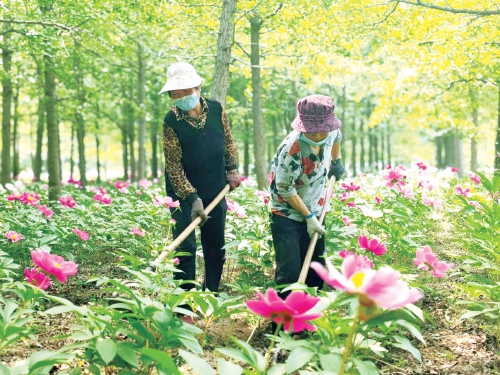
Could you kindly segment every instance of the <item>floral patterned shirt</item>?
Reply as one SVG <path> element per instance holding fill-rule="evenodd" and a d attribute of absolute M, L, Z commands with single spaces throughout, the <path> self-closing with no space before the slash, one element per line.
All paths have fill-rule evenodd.
<path fill-rule="evenodd" d="M 271 164 L 270 187 L 272 203 L 271 211 L 275 214 L 302 222 L 306 219 L 301 214 L 284 200 L 298 194 L 310 211 L 319 217 L 324 201 L 324 197 L 326 190 L 326 182 L 331 159 L 332 145 L 340 142 L 342 138 L 341 131 L 338 129 L 331 132 L 328 141 L 321 147 L 317 156 L 308 144 L 300 138 L 300 132 L 293 130 L 283 141 L 278 148 Z"/>

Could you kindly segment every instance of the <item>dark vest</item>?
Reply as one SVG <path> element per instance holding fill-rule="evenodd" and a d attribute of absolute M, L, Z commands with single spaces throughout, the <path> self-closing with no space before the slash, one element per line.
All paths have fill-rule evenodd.
<path fill-rule="evenodd" d="M 202 129 L 195 128 L 186 122 L 185 120 L 177 121 L 175 114 L 172 110 L 167 113 L 164 122 L 173 129 L 179 140 L 182 151 L 182 164 L 187 178 L 196 190 L 198 195 L 205 201 L 211 201 L 224 187 L 226 183 L 224 135 L 222 120 L 222 107 L 219 101 L 207 99 L 208 111 L 206 122 Z M 173 190 L 167 175 L 166 177 L 167 192 Z"/>

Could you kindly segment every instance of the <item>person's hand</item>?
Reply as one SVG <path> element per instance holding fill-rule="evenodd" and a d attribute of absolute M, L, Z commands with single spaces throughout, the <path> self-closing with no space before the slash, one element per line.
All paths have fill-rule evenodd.
<path fill-rule="evenodd" d="M 345 169 L 341 161 L 341 159 L 336 159 L 338 160 L 332 160 L 330 164 L 330 167 L 328 175 L 329 179 L 333 174 L 338 182 L 342 176 L 345 172 Z"/>
<path fill-rule="evenodd" d="M 316 231 L 320 236 L 322 236 L 326 234 L 326 230 L 324 228 L 320 223 L 316 216 L 312 216 L 311 218 L 306 218 L 307 230 L 308 233 L 311 238 Z"/>
<path fill-rule="evenodd" d="M 234 190 L 235 189 L 240 186 L 241 182 L 240 177 L 236 169 L 234 169 L 227 172 L 226 175 L 227 182 L 229 183 L 230 187 L 230 191 Z"/>
<path fill-rule="evenodd" d="M 193 202 L 191 212 L 191 220 L 194 221 L 198 216 L 201 217 L 202 221 L 201 220 L 200 226 L 204 224 L 210 217 L 205 213 L 203 204 L 202 200 L 199 198 Z"/>

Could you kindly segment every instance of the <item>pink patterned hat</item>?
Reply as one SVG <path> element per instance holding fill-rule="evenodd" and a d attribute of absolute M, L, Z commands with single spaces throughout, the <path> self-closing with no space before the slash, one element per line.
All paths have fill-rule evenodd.
<path fill-rule="evenodd" d="M 333 111 L 335 107 L 331 98 L 323 95 L 311 95 L 299 100 L 297 104 L 298 114 L 291 124 L 292 128 L 303 133 L 310 133 L 329 132 L 334 130 L 340 128 L 341 124 L 340 120 L 334 115 Z"/>

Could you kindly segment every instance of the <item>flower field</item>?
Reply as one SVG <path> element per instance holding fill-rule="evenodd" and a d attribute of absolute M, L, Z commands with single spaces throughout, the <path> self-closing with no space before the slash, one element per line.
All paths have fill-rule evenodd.
<path fill-rule="evenodd" d="M 82 188 L 76 180 L 67 181 L 60 200 L 49 205 L 47 187 L 40 183 L 17 183 L 0 192 L 0 374 L 216 374 L 227 375 L 250 374 L 266 375 L 319 373 L 325 375 L 395 373 L 498 373 L 495 344 L 485 345 L 473 355 L 477 360 L 461 361 L 465 354 L 448 348 L 440 358 L 425 348 L 435 347 L 445 329 L 470 338 L 471 332 L 494 344 L 500 337 L 500 287 L 498 283 L 500 252 L 500 178 L 477 173 L 461 179 L 454 167 L 439 171 L 420 162 L 409 166 L 390 166 L 379 172 L 337 182 L 326 219 L 326 268 L 316 262 L 311 265 L 326 282 L 321 292 L 297 283 L 289 287 L 292 292 L 284 301 L 277 295 L 274 280 L 274 257 L 269 226 L 269 194 L 257 190 L 251 178 L 244 179 L 242 187 L 227 195 L 226 260 L 221 294 L 198 290 L 184 291 L 173 277 L 178 262 L 176 253 L 170 253 L 155 273 L 144 270 L 172 240 L 173 221 L 169 213 L 180 205 L 165 195 L 163 181 L 108 181 Z M 179 314 L 192 315 L 195 324 L 188 324 L 179 318 Z"/>

